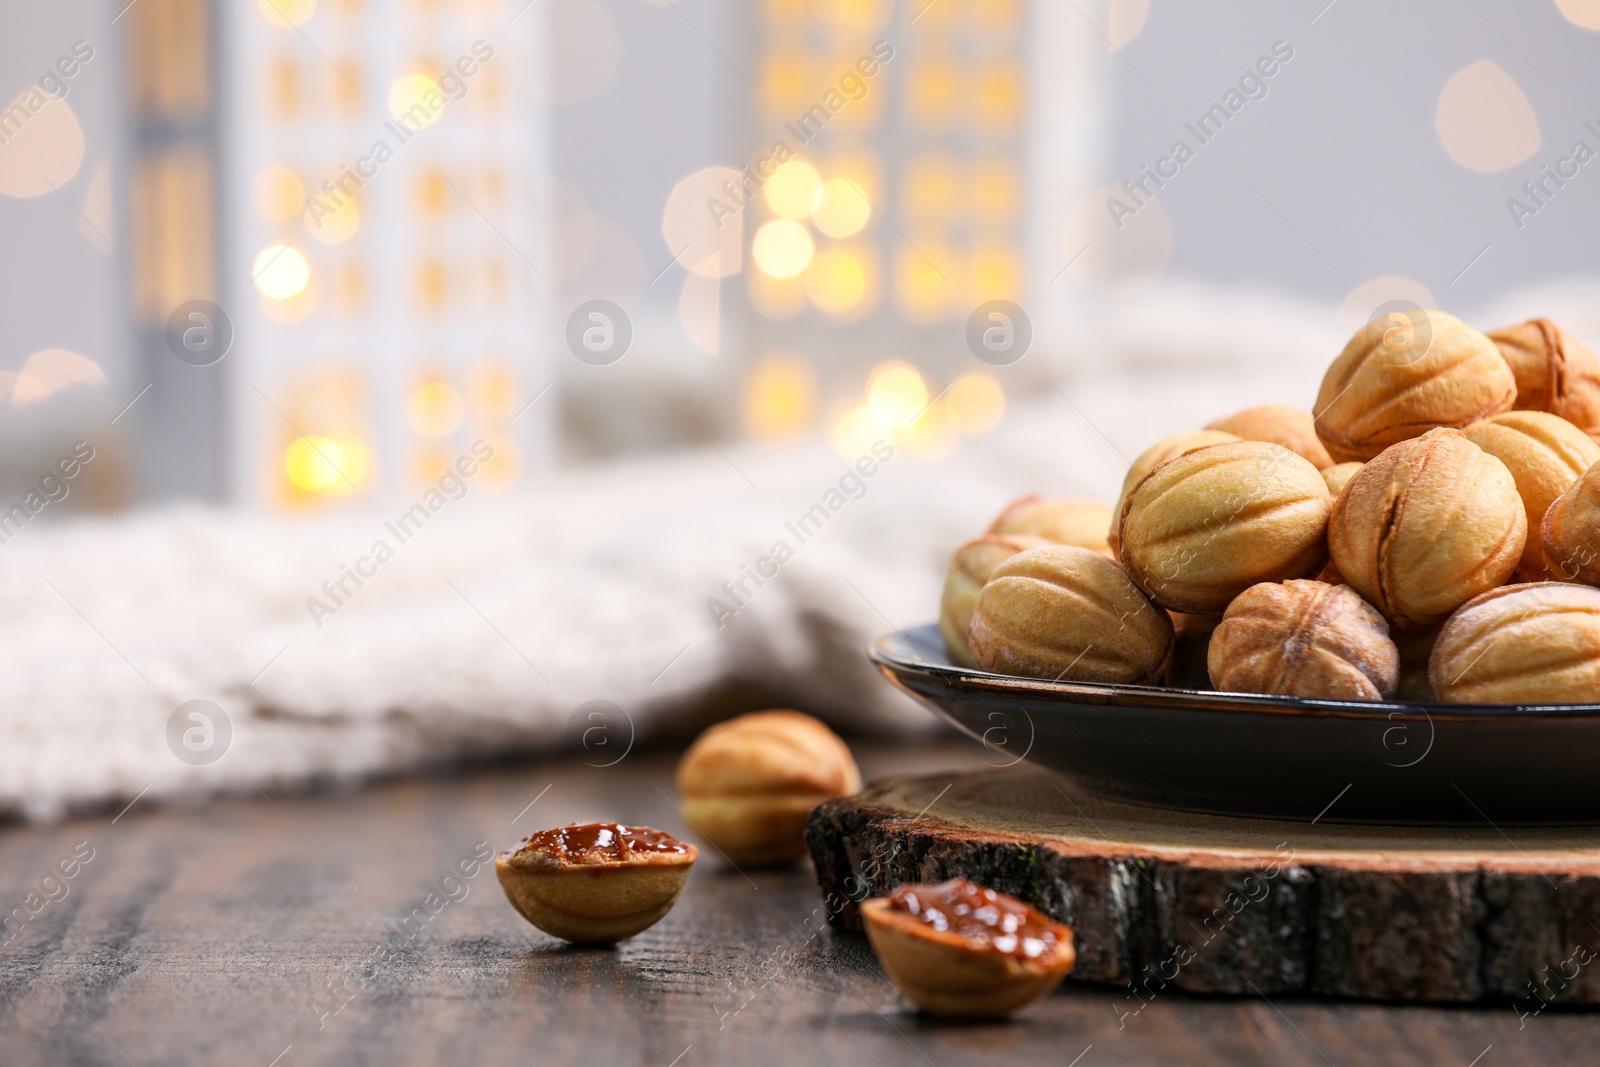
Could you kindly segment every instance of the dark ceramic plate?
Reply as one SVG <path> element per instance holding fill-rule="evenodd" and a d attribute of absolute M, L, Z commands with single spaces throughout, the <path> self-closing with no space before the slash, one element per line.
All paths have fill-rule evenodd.
<path fill-rule="evenodd" d="M 1065 775 L 1086 790 L 1125 801 L 1197 811 L 1296 819 L 1395 824 L 1600 824 L 1600 704 L 1545 706 L 1363 703 L 1021 678 L 956 667 L 949 660 L 935 624 L 878 637 L 869 655 L 891 680 L 985 745 L 988 760 L 999 767 L 1025 759 Z"/>

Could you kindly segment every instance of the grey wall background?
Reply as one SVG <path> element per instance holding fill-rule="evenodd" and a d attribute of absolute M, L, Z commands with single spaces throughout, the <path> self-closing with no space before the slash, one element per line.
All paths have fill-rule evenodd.
<path fill-rule="evenodd" d="M 1296 57 L 1271 80 L 1269 96 L 1248 106 L 1160 194 L 1175 236 L 1171 273 L 1222 283 L 1256 283 L 1320 301 L 1339 302 L 1352 285 L 1389 273 L 1423 281 L 1446 307 L 1478 304 L 1507 289 L 1571 274 L 1600 274 L 1600 162 L 1590 165 L 1519 233 L 1504 204 L 1544 161 L 1553 163 L 1580 136 L 1600 150 L 1600 140 L 1582 128 L 1587 119 L 1600 126 L 1600 35 L 1567 22 L 1552 0 L 1314 0 L 1205 3 L 1153 0 L 1146 26 L 1124 53 L 1158 88 L 1151 87 L 1127 62 L 1113 63 L 1112 176 L 1123 179 L 1167 150 L 1183 126 L 1211 104 L 1278 38 L 1293 45 Z M 1478 174 L 1452 161 L 1434 131 L 1434 117 L 1441 90 L 1452 74 L 1482 57 L 1494 60 L 1519 84 L 1538 117 L 1543 145 L 1531 159 L 1499 174 Z M 1302 240 L 1245 181 L 1248 177 L 1305 236 Z M 1450 283 L 1487 244 L 1492 248 L 1458 283 Z"/>
<path fill-rule="evenodd" d="M 42 405 L 19 412 L 0 403 L 0 488 L 9 507 L 14 491 L 37 482 L 42 473 L 79 438 L 91 441 L 97 455 L 68 497 L 51 508 L 55 514 L 87 506 L 110 507 L 126 502 L 129 428 L 109 421 L 143 383 L 135 385 L 126 304 L 132 270 L 113 248 L 91 241 L 80 213 L 86 211 L 92 179 L 102 167 L 109 167 L 113 189 L 118 181 L 122 131 L 118 109 L 121 85 L 119 29 L 111 21 L 121 7 L 112 0 L 8 0 L 0 6 L 0 103 L 8 103 L 32 85 L 80 40 L 92 46 L 95 54 L 68 83 L 67 99 L 84 131 L 85 149 L 81 167 L 59 191 L 27 199 L 0 196 L 0 371 L 19 371 L 31 352 L 60 347 L 94 360 L 108 376 L 103 387 L 73 389 Z M 109 220 L 89 207 L 116 246 L 127 249 L 114 211 Z"/>

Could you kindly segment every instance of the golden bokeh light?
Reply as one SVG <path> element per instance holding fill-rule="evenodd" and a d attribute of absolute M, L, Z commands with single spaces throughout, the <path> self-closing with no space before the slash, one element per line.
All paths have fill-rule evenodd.
<path fill-rule="evenodd" d="M 768 115 L 780 121 L 789 121 L 790 117 L 803 111 L 813 102 L 810 98 L 808 68 L 804 56 L 785 51 L 772 51 L 762 59 L 759 79 L 763 105 Z"/>
<path fill-rule="evenodd" d="M 986 243 L 973 250 L 970 257 L 969 274 L 973 301 L 980 303 L 995 299 L 1017 300 L 1022 296 L 1021 275 L 1022 268 L 1015 250 L 1007 244 Z"/>
<path fill-rule="evenodd" d="M 492 491 L 502 489 L 514 483 L 522 470 L 522 458 L 520 450 L 510 438 L 492 437 L 485 442 L 493 451 L 488 459 L 481 461 L 478 474 L 474 477 L 474 485 Z"/>
<path fill-rule="evenodd" d="M 958 445 L 960 433 L 958 422 L 942 399 L 929 404 L 924 412 L 912 423 L 902 429 L 898 436 L 918 458 L 932 460 L 941 459 L 951 454 Z"/>
<path fill-rule="evenodd" d="M 999 423 L 1005 412 L 1005 397 L 1003 388 L 993 376 L 985 372 L 973 372 L 961 376 L 951 384 L 940 405 L 947 409 L 961 433 L 980 434 L 986 432 Z"/>
<path fill-rule="evenodd" d="M 787 219 L 777 219 L 764 224 L 756 233 L 752 246 L 752 255 L 758 268 L 775 278 L 788 278 L 800 274 L 811 262 L 815 249 L 814 242 L 808 230 L 797 222 Z"/>
<path fill-rule="evenodd" d="M 372 454 L 364 443 L 352 436 L 332 436 L 310 435 L 293 440 L 285 452 L 283 467 L 291 485 L 300 491 L 325 496 L 344 496 L 363 487 L 372 470 Z"/>
<path fill-rule="evenodd" d="M 411 456 L 410 475 L 413 484 L 423 486 L 434 484 L 450 470 L 452 460 L 445 451 L 435 446 L 416 449 Z"/>
<path fill-rule="evenodd" d="M 415 433 L 429 439 L 439 439 L 447 436 L 460 426 L 465 416 L 465 406 L 459 393 L 448 382 L 435 379 L 420 383 L 411 393 L 407 401 L 406 411 L 407 421 Z"/>
<path fill-rule="evenodd" d="M 0 195 L 29 198 L 46 194 L 70 181 L 77 173 L 84 157 L 85 137 L 75 113 L 65 100 L 46 93 L 35 86 L 21 93 L 0 110 L 5 121 L 0 131 L 4 138 L 0 143 Z"/>
<path fill-rule="evenodd" d="M 860 253 L 852 249 L 833 247 L 824 250 L 815 256 L 805 273 L 805 288 L 807 296 L 820 309 L 831 314 L 842 314 L 858 307 L 866 294 L 868 285 L 868 269 Z"/>
<path fill-rule="evenodd" d="M 478 417 L 499 418 L 509 414 L 515 397 L 516 378 L 513 369 L 507 362 L 498 359 L 481 363 L 475 367 L 469 383 L 469 392 L 472 406 Z"/>
<path fill-rule="evenodd" d="M 251 184 L 251 202 L 258 214 L 269 221 L 280 222 L 293 218 L 306 207 L 307 194 L 302 180 L 294 170 L 280 166 L 270 166 L 259 173 Z"/>
<path fill-rule="evenodd" d="M 1537 118 L 1528 99 L 1514 79 L 1492 60 L 1482 59 L 1460 70 L 1447 81 L 1441 93 L 1435 115 L 1435 130 L 1448 155 L 1461 166 L 1483 173 L 1501 172 L 1530 158 L 1542 145 Z"/>
<path fill-rule="evenodd" d="M 971 188 L 972 211 L 975 217 L 984 222 L 997 223 L 1007 222 L 1017 213 L 1021 198 L 1018 178 L 1014 166 L 1009 162 L 997 160 L 984 160 L 975 165 L 972 175 Z"/>
<path fill-rule="evenodd" d="M 297 118 L 302 102 L 302 93 L 300 69 L 293 59 L 284 57 L 273 62 L 270 67 L 268 96 L 271 101 L 271 111 L 276 118 L 287 121 Z"/>
<path fill-rule="evenodd" d="M 890 16 L 893 0 L 824 0 L 816 5 L 829 20 L 834 23 L 839 33 L 852 35 L 869 34 L 881 28 Z"/>
<path fill-rule="evenodd" d="M 816 169 L 802 160 L 791 160 L 778 166 L 768 180 L 763 190 L 766 201 L 774 212 L 785 219 L 798 220 L 808 217 L 822 204 L 824 192 L 822 180 Z"/>
<path fill-rule="evenodd" d="M 275 299 L 263 295 L 261 302 L 263 311 L 269 320 L 280 325 L 292 325 L 306 320 L 315 310 L 318 303 L 315 287 L 308 284 L 306 288 L 286 299 Z"/>
<path fill-rule="evenodd" d="M 872 208 L 864 189 L 859 183 L 847 178 L 834 178 L 822 185 L 820 202 L 813 213 L 813 222 L 819 231 L 832 238 L 844 238 L 854 235 L 865 227 L 871 216 Z"/>
<path fill-rule="evenodd" d="M 444 176 L 439 170 L 430 168 L 422 172 L 415 181 L 414 190 L 417 210 L 425 216 L 434 217 L 443 216 L 449 205 L 448 187 Z"/>
<path fill-rule="evenodd" d="M 32 406 L 74 386 L 93 386 L 103 384 L 106 380 L 103 370 L 92 360 L 66 349 L 46 349 L 31 354 L 15 377 L 11 390 L 11 405 L 17 409 Z"/>
<path fill-rule="evenodd" d="M 414 131 L 430 126 L 441 117 L 445 100 L 437 81 L 431 76 L 421 73 L 412 73 L 400 77 L 392 84 L 387 97 L 388 109 L 392 118 Z"/>
<path fill-rule="evenodd" d="M 335 209 L 328 210 L 315 202 L 305 212 L 305 225 L 311 236 L 322 243 L 337 244 L 346 241 L 356 233 L 360 223 L 360 213 L 354 201 L 344 198 Z"/>
<path fill-rule="evenodd" d="M 268 23 L 275 26 L 287 28 L 302 25 L 312 17 L 317 7 L 317 0 L 259 0 L 259 9 Z"/>
<path fill-rule="evenodd" d="M 931 59 L 911 68 L 908 78 L 907 108 L 915 125 L 923 130 L 942 130 L 952 122 L 962 101 L 956 67 L 947 60 Z"/>
<path fill-rule="evenodd" d="M 830 155 L 822 169 L 827 173 L 846 177 L 860 186 L 869 204 L 878 203 L 883 183 L 883 166 L 881 158 L 870 142 L 862 140 L 847 140 Z"/>
<path fill-rule="evenodd" d="M 817 391 L 816 375 L 810 362 L 797 354 L 775 353 L 759 358 L 745 377 L 742 388 L 741 405 L 742 420 L 748 433 L 762 440 L 777 440 L 792 437 L 810 427 L 816 417 Z"/>
<path fill-rule="evenodd" d="M 800 275 L 782 279 L 772 277 L 760 271 L 753 271 L 749 273 L 748 286 L 749 297 L 756 310 L 769 319 L 787 319 L 804 310 L 807 305 L 806 286 L 804 276 Z"/>
<path fill-rule="evenodd" d="M 809 7 L 809 0 L 765 0 L 763 6 L 765 10 L 765 16 L 772 21 L 798 21 L 807 15 Z"/>
<path fill-rule="evenodd" d="M 870 454 L 874 444 L 892 439 L 894 434 L 878 421 L 869 407 L 863 403 L 849 408 L 838 415 L 833 421 L 831 440 L 837 452 L 846 459 L 852 461 Z"/>
<path fill-rule="evenodd" d="M 443 260 L 429 257 L 416 264 L 414 276 L 414 291 L 416 300 L 422 308 L 430 313 L 437 314 L 444 308 L 450 297 L 450 275 Z"/>
<path fill-rule="evenodd" d="M 272 300 L 286 301 L 305 291 L 310 281 L 310 266 L 303 253 L 290 244 L 275 244 L 265 247 L 255 258 L 251 271 L 253 283 L 262 294 Z"/>
<path fill-rule="evenodd" d="M 890 361 L 875 368 L 869 379 L 867 390 L 867 403 L 874 419 L 883 426 L 896 429 L 911 425 L 929 404 L 929 394 L 923 377 L 915 367 L 901 361 Z"/>
<path fill-rule="evenodd" d="M 1012 62 L 998 62 L 987 65 L 977 78 L 977 91 L 974 102 L 977 110 L 977 122 L 986 130 L 1004 130 L 1015 126 L 1021 120 L 1024 92 L 1021 76 Z"/>
<path fill-rule="evenodd" d="M 907 318 L 920 323 L 934 323 L 945 317 L 949 312 L 956 288 L 951 272 L 955 270 L 955 257 L 932 239 L 915 240 L 915 246 L 898 250 L 895 271 L 895 291 L 896 305 Z"/>
<path fill-rule="evenodd" d="M 365 311 L 368 295 L 368 283 L 367 272 L 360 263 L 351 262 L 343 264 L 336 270 L 333 288 L 334 299 L 342 312 L 353 315 Z"/>
<path fill-rule="evenodd" d="M 973 0 L 969 17 L 973 23 L 992 33 L 1005 33 L 1014 32 L 1022 17 L 1021 0 Z"/>
<path fill-rule="evenodd" d="M 937 219 L 947 217 L 954 212 L 957 200 L 958 184 L 955 168 L 950 159 L 945 155 L 925 154 L 912 159 L 906 169 L 902 184 L 905 209 L 913 218 Z"/>

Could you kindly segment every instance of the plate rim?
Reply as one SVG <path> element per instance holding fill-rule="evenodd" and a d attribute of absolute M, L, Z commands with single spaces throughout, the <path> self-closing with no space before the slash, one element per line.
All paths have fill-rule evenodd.
<path fill-rule="evenodd" d="M 917 676 L 948 690 L 986 696 L 1047 698 L 1062 705 L 1126 705 L 1160 709 L 1182 709 L 1220 713 L 1305 716 L 1353 719 L 1378 722 L 1449 720 L 1454 722 L 1523 723 L 1600 719 L 1600 703 L 1549 705 L 1485 704 L 1453 704 L 1409 701 L 1361 702 L 1107 683 L 1090 683 L 1029 678 L 929 661 L 919 653 L 907 632 L 930 632 L 938 636 L 937 622 L 877 634 L 868 645 L 868 659 L 895 680 L 902 676 Z"/>

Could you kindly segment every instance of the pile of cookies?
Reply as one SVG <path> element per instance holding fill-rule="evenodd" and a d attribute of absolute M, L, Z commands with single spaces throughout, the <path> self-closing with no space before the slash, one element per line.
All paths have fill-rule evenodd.
<path fill-rule="evenodd" d="M 939 623 L 953 662 L 998 673 L 1085 682 L 1176 686 L 1316 698 L 1532 704 L 1600 703 L 1600 358 L 1543 318 L 1485 334 L 1444 312 L 1414 310 L 1387 315 L 1358 330 L 1327 372 L 1312 412 L 1276 405 L 1254 408 L 1154 443 L 1131 464 L 1116 505 L 1027 497 L 1005 508 L 984 535 L 957 549 L 945 582 Z"/>

